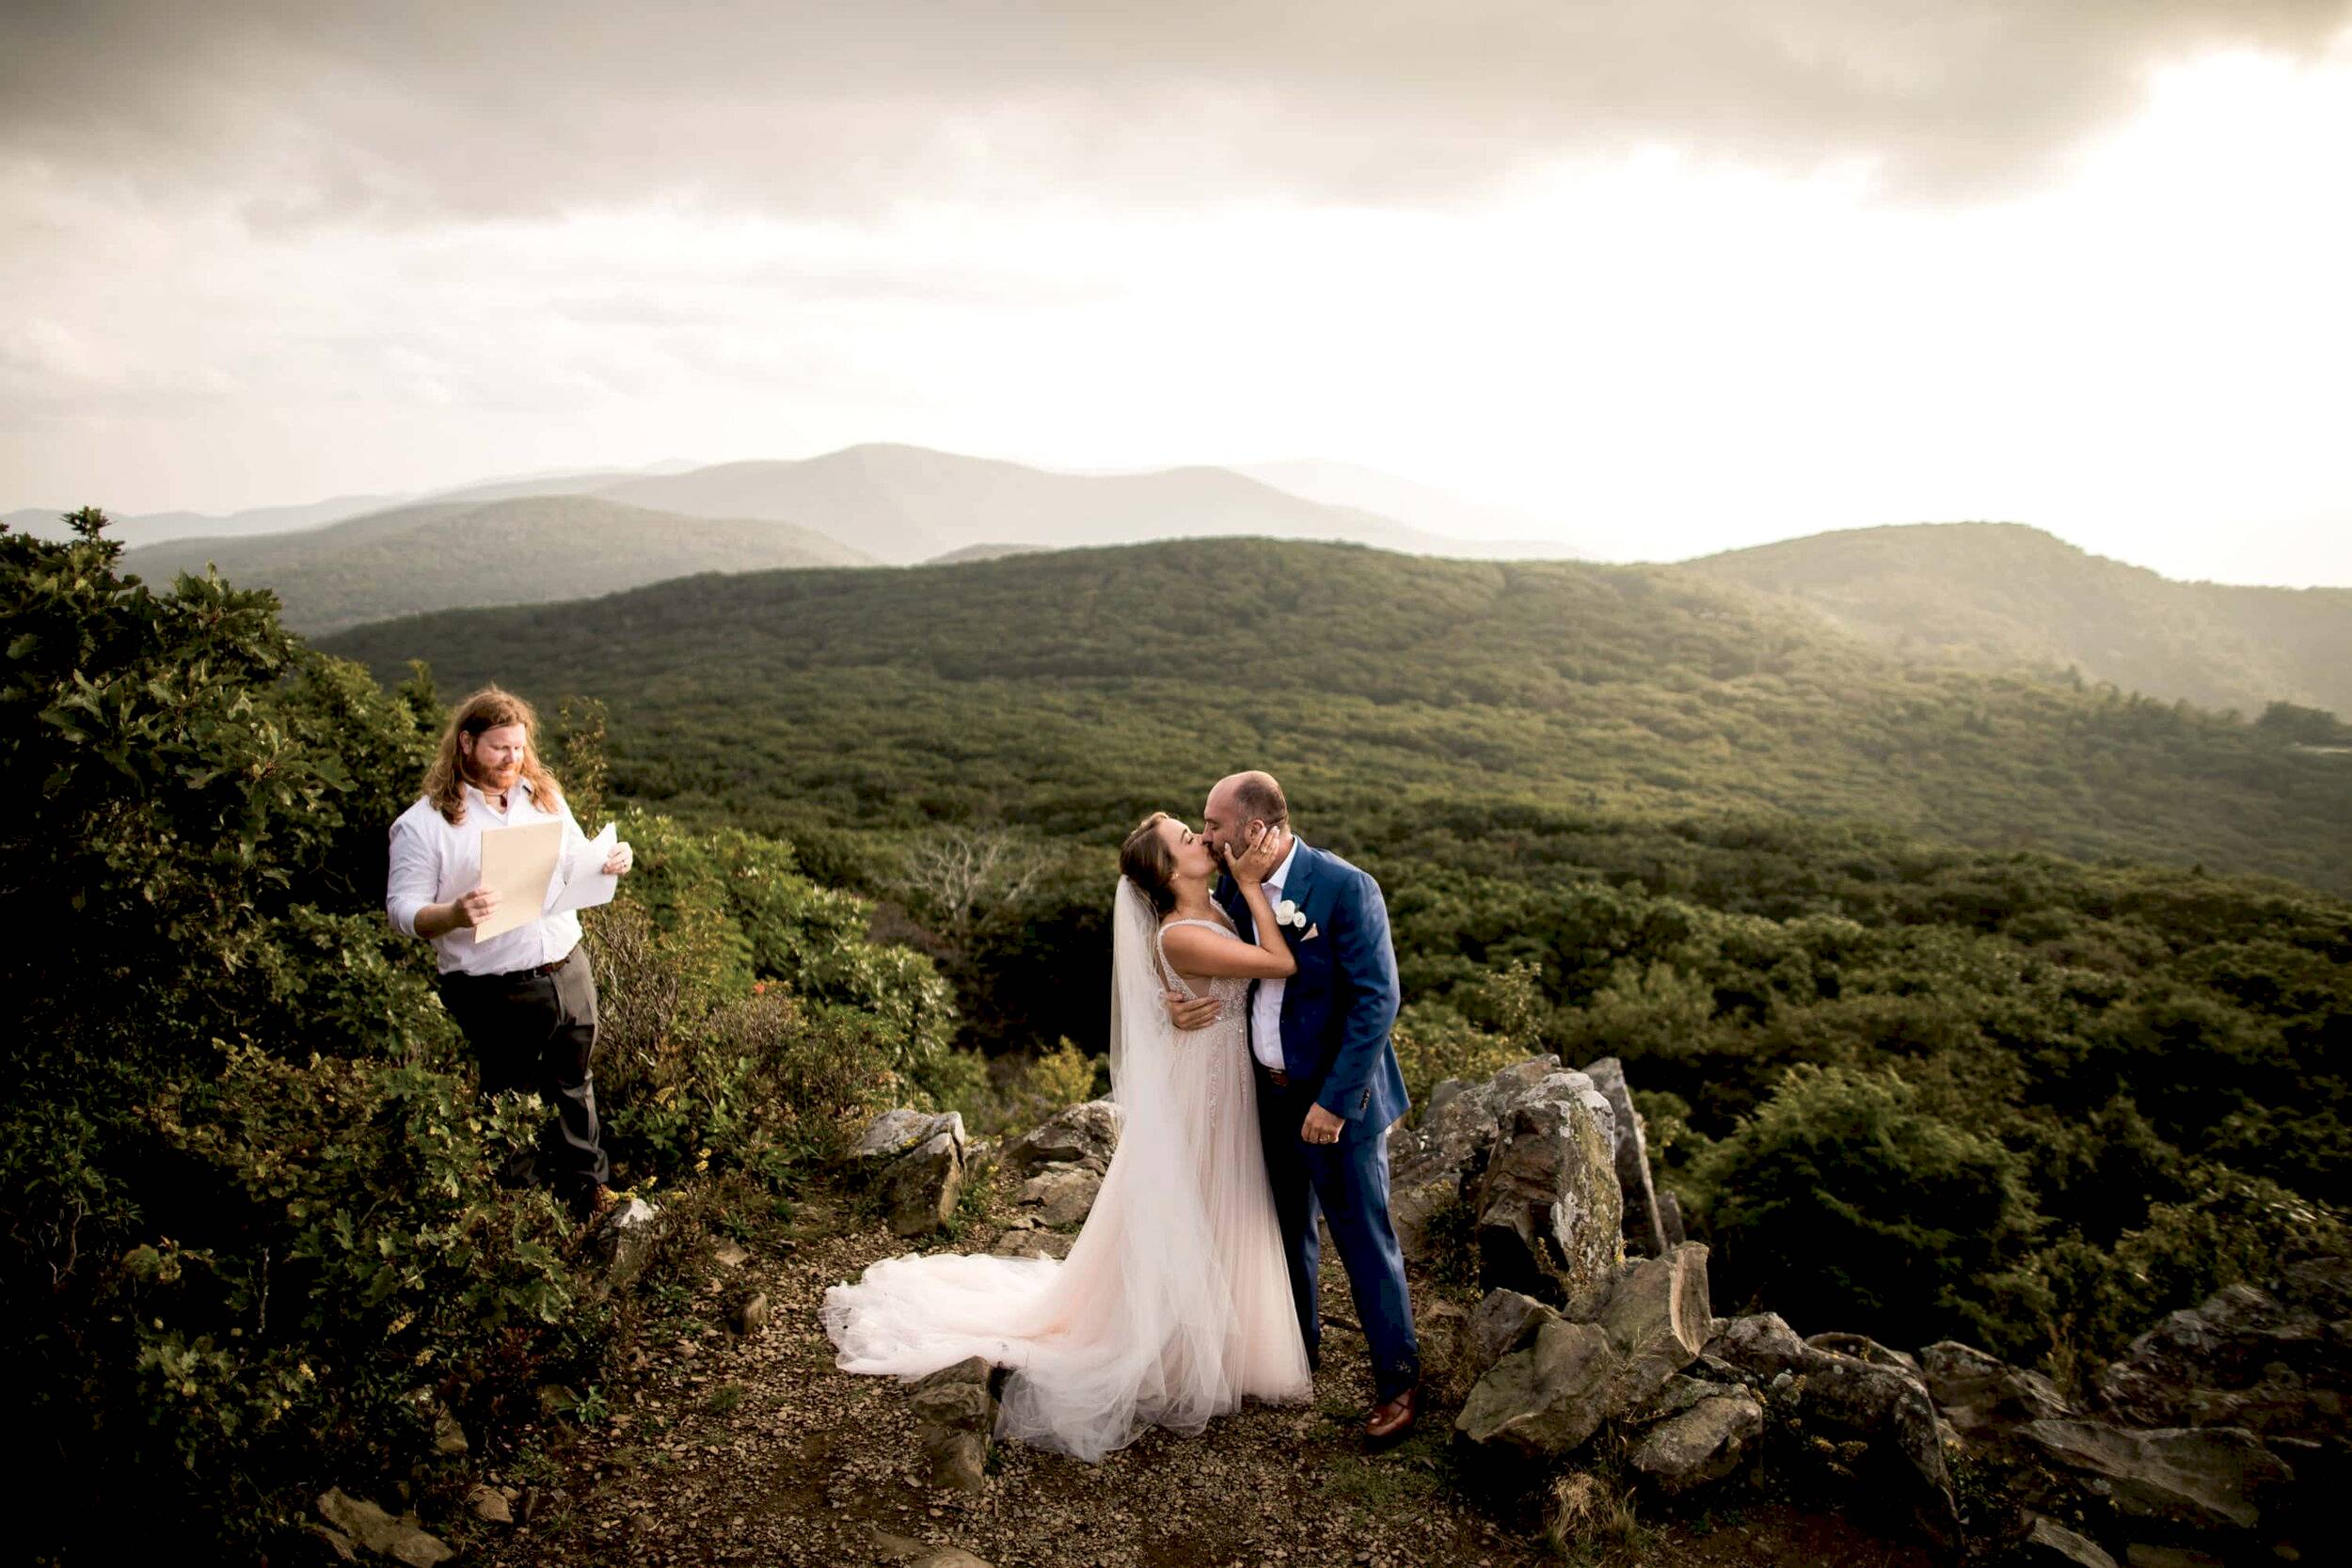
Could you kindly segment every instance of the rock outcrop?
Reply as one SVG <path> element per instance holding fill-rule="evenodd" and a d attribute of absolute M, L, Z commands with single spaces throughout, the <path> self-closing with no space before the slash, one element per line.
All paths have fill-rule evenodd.
<path fill-rule="evenodd" d="M 1706 1345 L 1706 1358 L 1763 1394 L 1769 1413 L 1801 1449 L 1809 1449 L 1821 1466 L 1834 1474 L 1846 1474 L 1893 1508 L 1941 1555 L 1956 1558 L 1963 1546 L 1961 1522 L 1934 1401 L 1912 1359 L 1859 1336 L 1818 1335 L 1813 1342 L 1802 1339 L 1774 1313 L 1731 1319 Z"/>
<path fill-rule="evenodd" d="M 425 1529 L 414 1513 L 392 1514 L 374 1503 L 351 1497 L 339 1488 L 331 1488 L 317 1499 L 316 1508 L 326 1528 L 323 1534 L 354 1546 L 370 1557 L 405 1564 L 405 1568 L 433 1568 L 455 1555 L 448 1544 Z"/>
<path fill-rule="evenodd" d="M 985 1359 L 972 1357 L 914 1382 L 907 1394 L 916 1424 L 917 1440 L 928 1464 L 932 1485 L 974 1494 L 985 1490 L 985 1466 L 997 1410 L 993 1370 Z"/>
<path fill-rule="evenodd" d="M 1467 1211 L 1483 1285 L 1532 1294 L 1577 1313 L 1589 1312 L 1607 1295 L 1624 1254 L 1622 1200 L 1616 1170 L 1615 1113 L 1586 1074 L 1563 1069 L 1556 1057 L 1539 1057 L 1503 1070 L 1481 1085 L 1451 1081 L 1438 1086 L 1420 1128 L 1392 1137 L 1391 1209 L 1408 1261 L 1427 1261 L 1436 1247 L 1433 1228 L 1455 1210 Z"/>
<path fill-rule="evenodd" d="M 2333 1508 L 2351 1474 L 2343 1416 L 2348 1357 L 2352 1357 L 2352 1259 L 2321 1258 L 2293 1263 L 2265 1288 L 2236 1284 L 2167 1318 L 2107 1368 L 2087 1407 L 2075 1409 L 2048 1379 L 1956 1341 L 1939 1342 L 1920 1353 L 1922 1374 L 1956 1443 L 1979 1461 L 1998 1468 L 2025 1520 L 2018 1552 L 2035 1561 L 2228 1561 L 2301 1552 L 2333 1533 Z"/>
<path fill-rule="evenodd" d="M 851 1164 L 880 1195 L 890 1228 L 900 1236 L 923 1235 L 943 1226 L 954 1211 L 964 1183 L 967 1145 L 961 1116 L 954 1112 L 932 1114 L 901 1108 L 883 1113 L 869 1125 L 850 1157 Z"/>
<path fill-rule="evenodd" d="M 1083 1165 L 1098 1176 L 1104 1172 L 1117 1148 L 1121 1128 L 1120 1114 L 1115 1103 L 1105 1099 L 1067 1107 L 1028 1132 L 1007 1149 L 1003 1161 L 1008 1171 L 1019 1177 L 1047 1165 Z"/>
<path fill-rule="evenodd" d="M 1613 1055 L 1592 1062 L 1583 1070 L 1613 1110 L 1614 1164 L 1623 1198 L 1623 1230 L 1628 1248 L 1646 1256 L 1660 1256 L 1683 1239 L 1678 1233 L 1670 1233 L 1653 1180 L 1646 1148 L 1645 1125 L 1634 1106 L 1622 1064 Z"/>
<path fill-rule="evenodd" d="M 1472 1318 L 1472 1341 L 1499 1354 L 1475 1384 L 1454 1425 L 1458 1435 L 1470 1444 L 1546 1461 L 1560 1460 L 1584 1446 L 1606 1422 L 1637 1425 L 1661 1416 L 1654 1402 L 1672 1378 L 1695 1358 L 1709 1325 L 1704 1246 L 1689 1243 L 1664 1258 L 1646 1260 L 1627 1271 L 1589 1317 L 1560 1314 L 1515 1291 L 1492 1291 Z"/>

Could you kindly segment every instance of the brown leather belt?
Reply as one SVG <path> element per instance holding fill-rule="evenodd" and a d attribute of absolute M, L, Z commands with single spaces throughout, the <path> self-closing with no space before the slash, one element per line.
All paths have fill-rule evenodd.
<path fill-rule="evenodd" d="M 1259 1071 L 1274 1087 L 1287 1089 L 1292 1082 L 1290 1075 L 1282 1069 L 1268 1068 L 1262 1063 L 1257 1064 Z"/>

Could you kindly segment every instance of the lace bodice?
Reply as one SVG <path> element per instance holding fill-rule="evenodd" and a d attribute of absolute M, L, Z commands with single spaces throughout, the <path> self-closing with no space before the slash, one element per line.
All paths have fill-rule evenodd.
<path fill-rule="evenodd" d="M 1246 1030 L 1247 1013 L 1238 1006 L 1250 983 L 1246 976 L 1216 976 L 1194 979 L 1177 972 L 1168 959 L 1165 948 L 1165 934 L 1169 926 L 1198 925 L 1239 940 L 1232 924 L 1219 920 L 1182 919 L 1165 923 L 1158 931 L 1160 968 L 1174 988 L 1190 996 L 1212 995 L 1225 1005 L 1216 1028 L 1237 1022 Z"/>

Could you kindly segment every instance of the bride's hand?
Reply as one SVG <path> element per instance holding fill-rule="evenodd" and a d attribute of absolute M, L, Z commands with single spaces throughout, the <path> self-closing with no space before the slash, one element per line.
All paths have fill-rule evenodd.
<path fill-rule="evenodd" d="M 1247 847 L 1237 855 L 1227 846 L 1226 867 L 1238 883 L 1248 887 L 1261 884 L 1276 866 L 1278 860 L 1275 853 L 1279 836 L 1272 829 L 1261 827 Z"/>

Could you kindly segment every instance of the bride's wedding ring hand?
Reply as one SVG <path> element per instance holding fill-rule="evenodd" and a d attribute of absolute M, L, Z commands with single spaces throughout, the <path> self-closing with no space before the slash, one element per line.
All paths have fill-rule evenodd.
<path fill-rule="evenodd" d="M 1262 884 L 1274 868 L 1277 836 L 1270 828 L 1260 826 L 1252 835 L 1247 847 L 1236 853 L 1230 843 L 1226 847 L 1225 864 L 1236 880 L 1246 885 Z"/>

